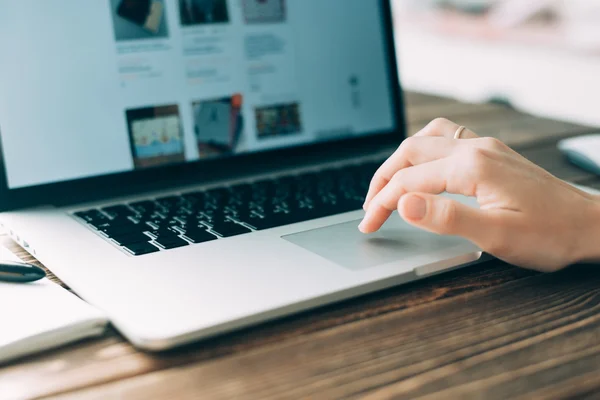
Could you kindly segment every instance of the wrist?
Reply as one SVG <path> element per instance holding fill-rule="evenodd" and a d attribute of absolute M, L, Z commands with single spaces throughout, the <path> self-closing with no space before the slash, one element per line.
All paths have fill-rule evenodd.
<path fill-rule="evenodd" d="M 579 262 L 600 262 L 600 196 L 595 196 L 591 202 L 587 215 L 586 221 L 587 229 L 582 229 L 581 239 L 583 246 L 582 246 L 580 255 L 576 261 Z"/>

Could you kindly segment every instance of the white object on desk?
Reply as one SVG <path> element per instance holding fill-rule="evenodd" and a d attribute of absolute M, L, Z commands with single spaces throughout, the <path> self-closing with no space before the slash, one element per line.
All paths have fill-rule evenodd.
<path fill-rule="evenodd" d="M 600 175 L 600 134 L 593 134 L 591 135 L 585 135 L 561 140 L 558 144 L 559 150 L 574 164 L 590 172 Z"/>
<path fill-rule="evenodd" d="M 539 13 L 548 8 L 553 7 L 556 2 L 552 0 L 531 0 L 527 1 L 517 0 L 504 0 L 499 2 L 492 8 L 488 18 L 489 22 L 494 26 L 505 28 L 516 26 L 525 22 Z"/>
<path fill-rule="evenodd" d="M 107 319 L 102 313 L 66 290 L 46 279 L 31 283 L 0 283 L 0 363 L 22 356 L 45 350 L 88 337 L 97 336 L 103 333 L 107 324 Z M 4 247 L 0 247 L 0 259 L 20 261 L 16 256 Z"/>

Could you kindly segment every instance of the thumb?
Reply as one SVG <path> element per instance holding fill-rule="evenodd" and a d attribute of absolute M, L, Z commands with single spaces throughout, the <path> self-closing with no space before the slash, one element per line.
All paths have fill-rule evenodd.
<path fill-rule="evenodd" d="M 454 200 L 441 196 L 422 193 L 410 193 L 401 197 L 398 204 L 398 209 L 403 219 L 410 224 L 425 230 L 439 234 L 460 236 L 476 243 L 481 243 L 482 239 L 486 234 L 486 223 L 489 217 L 485 211 L 465 205 Z"/>

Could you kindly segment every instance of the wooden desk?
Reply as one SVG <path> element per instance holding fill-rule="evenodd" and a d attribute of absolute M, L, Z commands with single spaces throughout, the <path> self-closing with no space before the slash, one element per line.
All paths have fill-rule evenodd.
<path fill-rule="evenodd" d="M 86 341 L 0 367 L 0 398 L 54 397 L 60 399 L 93 399 L 300 398 L 452 398 L 456 397 L 509 398 L 600 396 L 600 268 L 596 266 L 579 266 L 551 275 L 538 274 L 493 261 L 422 281 L 373 294 L 216 338 L 155 356 L 138 352 L 111 330 L 102 339 Z M 558 138 L 594 131 L 585 127 L 533 117 L 496 105 L 468 105 L 445 99 L 409 93 L 408 104 L 411 131 L 415 131 L 436 116 L 446 116 L 483 134 L 499 137 L 560 177 L 584 184 L 600 186 L 600 179 L 567 164 L 554 148 Z M 14 250 L 19 248 L 5 236 L 5 240 Z M 191 312 L 204 306 L 189 304 Z"/>

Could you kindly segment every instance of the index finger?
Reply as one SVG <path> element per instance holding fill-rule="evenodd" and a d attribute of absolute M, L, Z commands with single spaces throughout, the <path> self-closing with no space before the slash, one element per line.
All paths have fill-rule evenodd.
<path fill-rule="evenodd" d="M 377 171 L 371 181 L 365 201 L 363 205 L 363 209 L 367 209 L 371 201 L 387 184 L 391 178 L 398 170 L 412 166 L 416 164 L 410 160 L 402 160 L 401 146 Z M 426 137 L 436 137 L 449 139 L 453 139 L 457 131 L 461 126 L 445 118 L 437 118 L 429 123 L 426 127 L 413 136 L 413 138 Z M 468 129 L 464 129 L 460 139 L 470 139 L 480 137 Z M 432 161 L 441 157 L 435 157 L 432 153 L 432 157 L 426 161 Z M 416 153 L 410 153 L 406 156 L 417 157 Z M 429 151 L 436 152 L 436 149 L 432 147 Z"/>
<path fill-rule="evenodd" d="M 375 173 L 370 183 L 369 188 L 363 208 L 366 209 L 371 201 L 389 182 L 392 178 L 399 170 L 440 159 L 449 156 L 458 144 L 457 142 L 443 137 L 413 137 L 405 140 L 402 144 L 378 169 Z"/>

